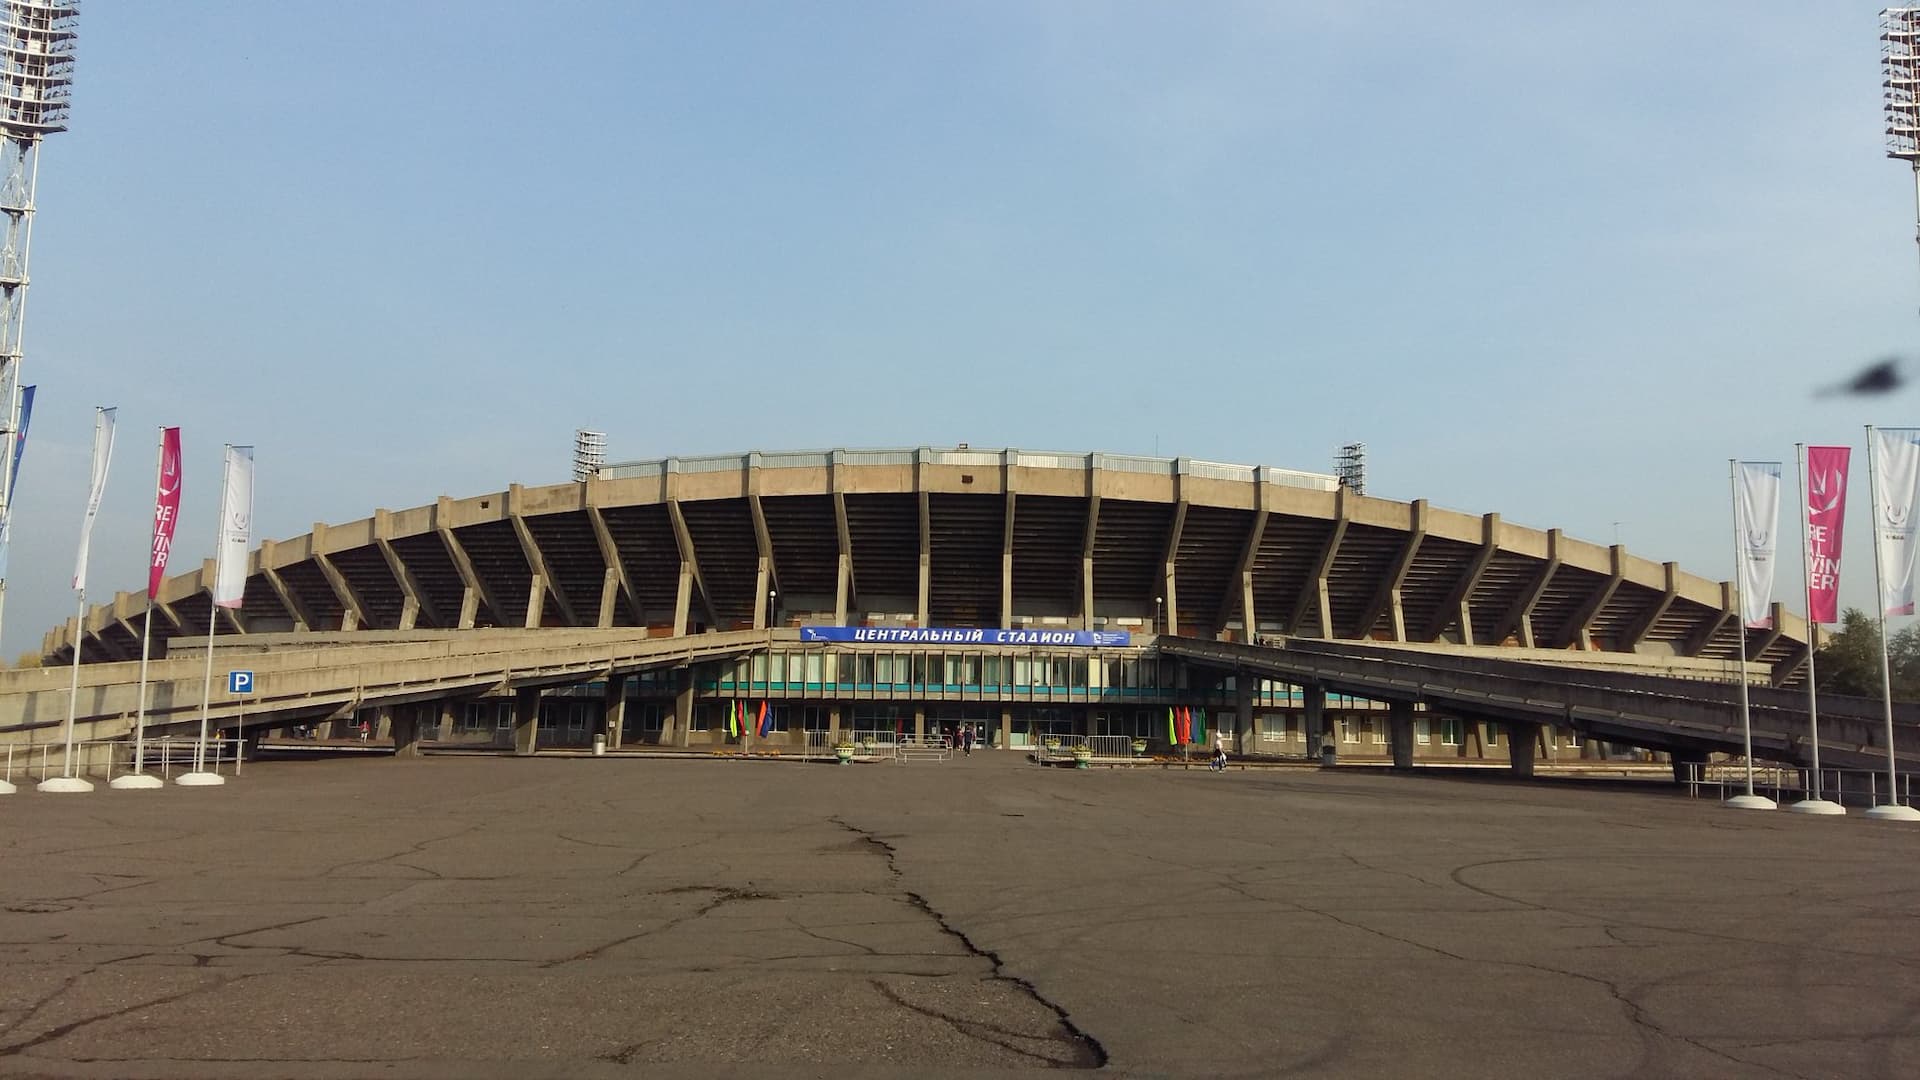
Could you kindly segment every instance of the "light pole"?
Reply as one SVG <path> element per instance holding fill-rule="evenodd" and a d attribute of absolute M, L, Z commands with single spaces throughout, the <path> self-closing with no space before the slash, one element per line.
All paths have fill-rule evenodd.
<path fill-rule="evenodd" d="M 40 143 L 44 135 L 66 130 L 74 61 L 78 4 L 59 0 L 7 0 L 0 4 L 0 164 L 0 270 L 0 543 L 4 545 L 15 500 L 14 479 L 27 421 L 22 380 L 24 325 L 29 278 L 28 259 L 34 213 Z M 0 569 L 0 608 L 5 604 L 5 573 Z M 73 644 L 77 655 L 83 643 L 77 636 Z"/>
<path fill-rule="evenodd" d="M 1913 171 L 1916 199 L 1916 220 L 1920 223 L 1920 7 L 1891 7 L 1881 12 L 1881 52 L 1887 156 L 1908 162 Z M 1920 224 L 1916 224 L 1916 240 L 1920 242 Z"/>
<path fill-rule="evenodd" d="M 1160 633 L 1162 604 L 1164 603 L 1164 598 L 1160 596 L 1156 596 L 1156 608 L 1153 625 L 1153 631 L 1156 636 Z"/>

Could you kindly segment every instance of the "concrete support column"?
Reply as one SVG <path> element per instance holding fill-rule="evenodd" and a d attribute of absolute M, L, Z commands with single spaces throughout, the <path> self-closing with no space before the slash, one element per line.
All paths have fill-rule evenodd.
<path fill-rule="evenodd" d="M 1698 749 L 1684 748 L 1670 751 L 1672 776 L 1676 783 L 1685 783 L 1694 778 L 1708 760 L 1708 752 Z"/>
<path fill-rule="evenodd" d="M 1409 770 L 1413 767 L 1414 745 L 1414 708 L 1412 702 L 1394 701 L 1389 703 L 1388 723 L 1393 766 L 1395 770 Z"/>
<path fill-rule="evenodd" d="M 409 705 L 400 707 L 392 711 L 390 723 L 392 740 L 396 757 L 416 757 L 419 753 L 419 719 L 421 707 Z"/>
<path fill-rule="evenodd" d="M 628 677 L 624 675 L 611 675 L 605 682 L 603 716 L 603 728 L 608 749 L 618 749 L 622 744 L 627 711 L 627 698 L 626 691 Z"/>
<path fill-rule="evenodd" d="M 395 710 L 393 706 L 378 706 L 373 709 L 370 727 L 370 738 L 376 740 L 391 737 Z"/>
<path fill-rule="evenodd" d="M 1510 767 L 1515 777 L 1532 778 L 1535 773 L 1536 748 L 1538 741 L 1539 726 L 1532 723 L 1516 721 L 1503 723 L 1508 741 Z"/>
<path fill-rule="evenodd" d="M 1082 562 L 1080 595 L 1081 599 L 1081 609 L 1079 613 L 1079 622 L 1082 629 L 1092 630 L 1094 625 L 1093 601 L 1094 593 L 1094 568 L 1092 556 L 1084 556 Z"/>
<path fill-rule="evenodd" d="M 537 688 L 527 688 L 515 691 L 514 712 L 514 749 L 516 756 L 531 756 L 537 750 L 538 724 L 541 694 Z"/>
<path fill-rule="evenodd" d="M 915 707 L 913 717 L 913 726 L 916 740 L 924 739 L 926 735 L 926 713 L 924 708 Z"/>
<path fill-rule="evenodd" d="M 690 745 L 690 733 L 692 729 L 694 702 L 694 690 L 691 667 L 676 670 L 677 690 L 674 703 L 674 717 L 669 723 L 677 726 L 677 731 L 672 732 L 678 739 L 671 738 L 668 731 L 663 731 L 662 743 L 686 747 Z"/>
<path fill-rule="evenodd" d="M 1323 742 L 1328 742 L 1329 730 L 1325 712 L 1326 694 L 1323 687 L 1312 685 L 1303 686 L 1304 718 L 1307 757 L 1315 759 L 1320 758 Z M 1327 744 L 1337 746 L 1337 742 Z"/>
<path fill-rule="evenodd" d="M 456 716 L 457 704 L 451 699 L 445 699 L 438 703 L 436 721 L 436 740 L 444 742 L 452 739 L 456 722 Z"/>
<path fill-rule="evenodd" d="M 997 744 L 1000 749 L 1008 749 L 1011 745 L 1012 717 L 1011 709 L 1003 707 L 1000 714 L 999 726 L 1000 730 L 999 739 Z"/>
<path fill-rule="evenodd" d="M 1239 671 L 1235 677 L 1236 692 L 1235 741 L 1236 752 L 1243 755 L 1253 753 L 1257 744 L 1257 734 L 1254 729 L 1253 710 L 1253 689 L 1258 676 Z"/>
<path fill-rule="evenodd" d="M 829 734 L 830 742 L 837 746 L 840 741 L 842 728 L 842 707 L 836 704 L 829 707 Z"/>
<path fill-rule="evenodd" d="M 841 553 L 837 560 L 835 611 L 835 626 L 849 626 L 849 597 L 852 580 L 852 563 L 850 554 Z"/>
<path fill-rule="evenodd" d="M 675 606 L 673 620 L 673 636 L 683 636 L 688 632 L 693 582 L 692 564 L 683 560 L 680 565 L 677 582 Z"/>

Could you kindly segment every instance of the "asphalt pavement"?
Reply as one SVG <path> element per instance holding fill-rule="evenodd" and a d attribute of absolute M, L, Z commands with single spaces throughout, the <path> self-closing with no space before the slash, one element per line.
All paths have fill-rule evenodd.
<path fill-rule="evenodd" d="M 1059 1067 L 1142 1077 L 1920 1077 L 1920 826 L 1730 810 L 1643 786 L 1334 770 L 1041 769 L 1000 751 L 938 764 L 803 764 L 787 761 L 446 757 L 267 762 L 224 788 L 0 797 L 0 1075 L 76 1077 L 997 1077 Z"/>

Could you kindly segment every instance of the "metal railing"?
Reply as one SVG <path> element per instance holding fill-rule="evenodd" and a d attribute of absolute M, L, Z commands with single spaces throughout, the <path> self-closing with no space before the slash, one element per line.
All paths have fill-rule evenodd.
<path fill-rule="evenodd" d="M 74 775 L 108 780 L 135 772 L 135 747 L 130 740 L 84 740 L 74 744 Z M 16 755 L 16 746 L 8 744 L 0 778 L 13 783 L 17 761 L 22 777 L 37 782 L 67 774 L 66 744 L 46 743 L 26 748 L 27 754 Z M 147 773 L 157 769 L 163 781 L 192 767 L 197 739 L 165 735 L 147 739 L 144 756 Z M 205 764 L 209 772 L 221 773 L 225 766 L 238 776 L 243 745 L 240 740 L 212 736 L 207 740 Z"/>
<path fill-rule="evenodd" d="M 1106 763 L 1142 761 L 1151 760 L 1147 752 L 1136 753 L 1133 748 L 1136 737 L 1128 735 L 1048 735 L 1032 747 L 1034 760 L 1041 763 L 1072 759 L 1078 751 L 1087 751 L 1095 761 Z"/>
<path fill-rule="evenodd" d="M 1899 790 L 1889 793 L 1886 772 L 1878 770 L 1822 769 L 1816 779 L 1808 769 L 1774 764 L 1755 764 L 1753 772 L 1753 786 L 1756 793 L 1769 794 L 1777 801 L 1786 802 L 1812 798 L 1817 790 L 1822 797 L 1844 805 L 1852 798 L 1859 805 L 1870 807 L 1888 804 L 1914 806 L 1912 773 L 1899 774 Z M 1711 791 L 1715 798 L 1722 799 L 1747 790 L 1745 762 L 1736 760 L 1728 762 L 1688 763 L 1684 765 L 1684 782 L 1690 798 L 1701 798 L 1704 791 Z"/>

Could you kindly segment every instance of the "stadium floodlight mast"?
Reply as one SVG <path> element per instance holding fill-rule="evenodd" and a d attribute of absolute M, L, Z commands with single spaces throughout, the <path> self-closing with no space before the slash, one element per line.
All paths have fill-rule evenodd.
<path fill-rule="evenodd" d="M 1908 162 L 1914 174 L 1916 210 L 1916 244 L 1920 246 L 1920 7 L 1893 7 L 1881 11 L 1881 57 L 1887 152 L 1889 157 Z"/>
<path fill-rule="evenodd" d="M 66 130 L 79 0 L 0 0 L 0 161 L 0 289 L 0 513 L 0 529 L 8 523 L 13 503 L 13 485 L 21 422 L 23 341 L 29 276 L 28 266 L 40 142 L 45 135 Z M 4 612 L 5 570 L 0 566 L 0 613 Z"/>

